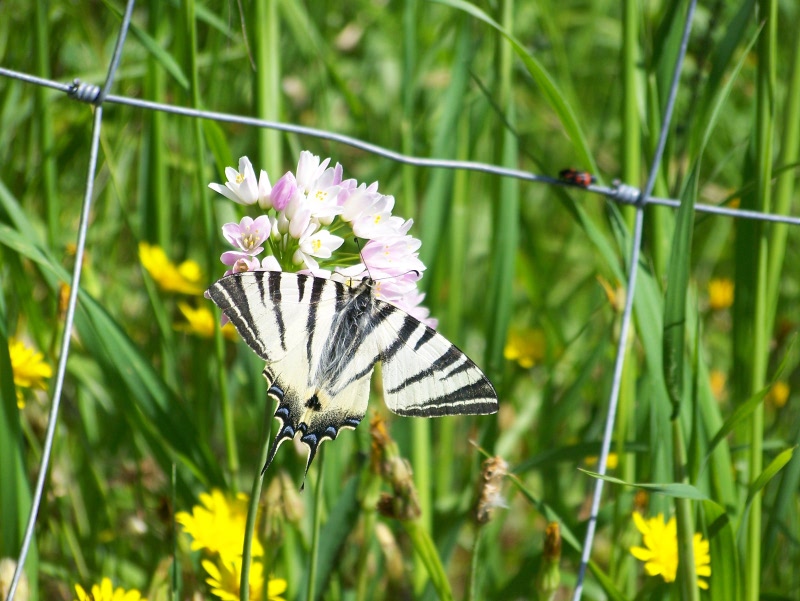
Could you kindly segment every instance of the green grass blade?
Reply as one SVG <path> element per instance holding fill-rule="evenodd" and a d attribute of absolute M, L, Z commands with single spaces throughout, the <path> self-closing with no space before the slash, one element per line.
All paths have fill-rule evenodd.
<path fill-rule="evenodd" d="M 545 69 L 511 33 L 508 28 L 499 24 L 478 7 L 462 0 L 436 0 L 441 3 L 463 11 L 491 26 L 503 35 L 511 44 L 514 51 L 524 64 L 528 72 L 542 91 L 547 102 L 557 115 L 565 129 L 567 135 L 572 142 L 577 156 L 576 160 L 592 172 L 598 171 L 587 140 L 578 122 L 574 109 L 569 105 L 553 79 Z"/>
<path fill-rule="evenodd" d="M 697 193 L 697 165 L 691 171 L 681 199 L 681 205 L 677 213 L 667 277 L 667 289 L 664 303 L 663 366 L 665 383 L 673 406 L 673 417 L 677 416 L 684 391 L 684 380 L 687 296 L 689 283 L 694 210 L 694 203 Z"/>
<path fill-rule="evenodd" d="M 190 86 L 189 81 L 177 62 L 156 40 L 145 31 L 131 21 L 130 27 L 130 31 L 133 35 L 156 61 L 183 89 L 188 90 Z M 123 11 L 114 3 L 110 0 L 102 0 L 103 3 L 117 18 L 122 19 Z"/>
<path fill-rule="evenodd" d="M 745 513 L 755 497 L 767 484 L 791 459 L 794 452 L 797 447 L 795 446 L 787 449 L 778 454 L 750 485 L 745 503 Z"/>
<path fill-rule="evenodd" d="M 723 508 L 711 501 L 703 501 L 701 505 L 701 513 L 706 525 L 707 537 L 709 541 L 712 573 L 708 580 L 710 593 L 712 601 L 738 601 L 741 595 L 738 550 L 732 525 L 729 517 Z"/>
<path fill-rule="evenodd" d="M 428 531 L 416 520 L 400 521 L 404 529 L 409 536 L 415 551 L 424 566 L 438 597 L 442 601 L 453 601 L 453 593 L 445 571 L 435 546 Z"/>
<path fill-rule="evenodd" d="M 704 501 L 709 500 L 707 495 L 694 486 L 689 484 L 680 482 L 662 483 L 637 483 L 627 482 L 611 476 L 603 475 L 585 469 L 577 468 L 581 471 L 592 477 L 602 479 L 610 483 L 638 488 L 652 493 L 659 494 L 671 497 Z"/>

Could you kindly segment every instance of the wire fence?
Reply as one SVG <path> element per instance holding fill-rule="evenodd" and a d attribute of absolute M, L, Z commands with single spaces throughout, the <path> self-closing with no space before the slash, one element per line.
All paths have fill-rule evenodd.
<path fill-rule="evenodd" d="M 57 424 L 81 276 L 92 199 L 104 105 L 116 104 L 188 117 L 269 129 L 327 140 L 345 145 L 403 164 L 433 169 L 465 170 L 549 185 L 575 187 L 571 182 L 544 175 L 478 162 L 424 158 L 406 155 L 356 138 L 324 130 L 243 116 L 178 106 L 110 94 L 128 31 L 135 1 L 128 0 L 107 76 L 102 87 L 75 80 L 71 83 L 63 83 L 0 67 L 1 76 L 60 91 L 76 101 L 88 103 L 95 106 L 86 182 L 76 243 L 74 266 L 54 387 L 40 466 L 30 512 L 15 572 L 5 601 L 13 601 L 28 554 L 41 502 Z M 614 426 L 625 357 L 625 345 L 630 327 L 646 207 L 652 205 L 679 208 L 682 202 L 677 199 L 651 196 L 666 142 L 696 4 L 693 0 L 687 10 L 680 50 L 674 67 L 667 105 L 661 125 L 657 149 L 650 166 L 648 177 L 644 189 L 622 182 L 615 182 L 611 187 L 592 184 L 582 187 L 586 193 L 603 196 L 614 202 L 635 207 L 635 217 L 631 242 L 626 296 L 598 465 L 598 473 L 605 475 Z M 586 571 L 591 555 L 604 480 L 598 477 L 595 483 L 573 600 L 577 601 L 581 598 Z M 725 206 L 696 203 L 694 211 L 728 217 L 794 225 L 800 225 L 800 217 L 745 210 Z"/>

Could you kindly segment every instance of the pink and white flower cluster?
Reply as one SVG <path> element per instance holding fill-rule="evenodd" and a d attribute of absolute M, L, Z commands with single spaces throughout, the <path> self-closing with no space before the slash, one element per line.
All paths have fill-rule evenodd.
<path fill-rule="evenodd" d="M 323 160 L 307 151 L 302 151 L 295 174 L 287 171 L 272 187 L 267 173 L 261 169 L 258 179 L 248 157 L 239 158 L 238 171 L 229 166 L 225 171 L 228 181 L 224 184 L 210 183 L 210 188 L 239 204 L 261 208 L 261 215 L 243 217 L 239 223 L 226 223 L 221 230 L 233 249 L 222 254 L 221 261 L 229 268 L 226 273 L 257 270 L 292 271 L 357 283 L 364 277 L 371 277 L 376 283 L 373 291 L 375 296 L 393 304 L 432 327 L 436 327 L 436 321 L 421 304 L 425 294 L 419 292 L 417 284 L 426 266 L 417 258 L 421 242 L 407 234 L 413 222 L 393 215 L 394 197 L 378 193 L 378 184 L 359 184 L 353 179 L 343 180 L 341 164 L 329 168 L 330 159 Z M 352 264 L 354 253 L 336 253 L 350 237 L 368 240 L 361 249 L 360 262 Z"/>

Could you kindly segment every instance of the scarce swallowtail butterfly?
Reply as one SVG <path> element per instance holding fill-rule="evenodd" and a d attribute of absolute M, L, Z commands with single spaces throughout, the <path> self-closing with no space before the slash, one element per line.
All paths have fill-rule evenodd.
<path fill-rule="evenodd" d="M 354 288 L 337 281 L 293 273 L 269 271 L 254 271 L 230 274 L 209 287 L 208 295 L 224 312 L 244 340 L 266 364 L 263 374 L 269 385 L 268 393 L 279 403 L 275 414 L 281 425 L 271 447 L 262 474 L 269 467 L 280 444 L 300 433 L 302 442 L 309 448 L 306 473 L 322 441 L 336 438 L 341 428 L 355 428 L 366 414 L 371 375 L 377 362 L 382 362 L 383 393 L 389 409 L 398 415 L 430 417 L 459 414 L 490 414 L 498 411 L 497 395 L 492 385 L 482 372 L 463 352 L 434 330 L 390 303 L 374 298 L 372 280 L 365 278 Z"/>

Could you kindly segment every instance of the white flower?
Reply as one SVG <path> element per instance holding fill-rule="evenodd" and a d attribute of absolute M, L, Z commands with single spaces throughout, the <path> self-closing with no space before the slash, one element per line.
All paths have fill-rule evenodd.
<path fill-rule="evenodd" d="M 319 270 L 319 263 L 313 258 L 330 258 L 333 251 L 337 250 L 344 242 L 343 238 L 333 235 L 327 230 L 315 231 L 317 226 L 311 224 L 303 235 L 299 240 L 299 247 L 292 258 L 296 264 L 303 263 L 313 272 Z"/>
<path fill-rule="evenodd" d="M 231 167 L 225 168 L 225 173 L 228 180 L 224 186 L 216 183 L 210 183 L 208 187 L 233 201 L 245 205 L 251 205 L 259 200 L 259 183 L 256 179 L 252 165 L 247 157 L 245 156 L 240 158 L 239 163 L 239 172 Z"/>
<path fill-rule="evenodd" d="M 267 172 L 261 169 L 258 182 L 258 201 L 259 207 L 265 210 L 271 209 L 273 205 L 271 197 L 272 187 Z"/>
<path fill-rule="evenodd" d="M 277 260 L 275 256 L 269 255 L 263 259 L 260 266 L 257 270 L 272 271 L 282 271 L 281 267 Z"/>
<path fill-rule="evenodd" d="M 297 189 L 286 208 L 286 215 L 291 221 L 299 209 L 306 208 L 310 211 L 311 217 L 317 220 L 323 225 L 329 225 L 337 215 L 341 213 L 342 209 L 338 202 L 339 195 L 343 188 L 335 182 L 341 180 L 341 169 L 339 165 L 334 168 L 326 168 L 331 159 L 327 159 L 320 164 L 319 158 L 307 151 L 303 151 L 299 160 L 296 177 Z"/>
<path fill-rule="evenodd" d="M 312 226 L 314 231 L 318 229 L 319 225 L 311 222 L 311 213 L 310 209 L 304 207 L 297 211 L 288 224 L 289 235 L 296 239 L 301 239 L 304 235 L 306 236 L 310 235 L 307 230 Z"/>

